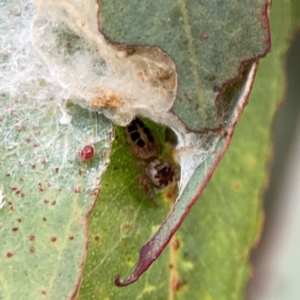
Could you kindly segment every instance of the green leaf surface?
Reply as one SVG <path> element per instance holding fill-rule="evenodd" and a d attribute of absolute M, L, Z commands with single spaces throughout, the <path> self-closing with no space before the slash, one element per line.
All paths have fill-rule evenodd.
<path fill-rule="evenodd" d="M 266 182 L 266 164 L 270 157 L 271 146 L 270 131 L 274 114 L 283 96 L 285 79 L 282 58 L 288 48 L 288 44 L 296 27 L 299 26 L 300 6 L 296 1 L 285 2 L 284 7 L 277 1 L 272 5 L 271 18 L 271 28 L 273 35 L 273 51 L 268 57 L 261 61 L 249 103 L 236 129 L 230 147 L 199 200 L 195 205 L 165 251 L 141 278 L 135 284 L 121 289 L 112 286 L 115 274 L 129 274 L 136 263 L 138 250 L 145 241 L 152 236 L 169 210 L 169 203 L 161 199 L 157 209 L 145 198 L 136 200 L 136 173 L 131 166 L 125 167 L 130 156 L 120 140 L 114 146 L 111 164 L 105 176 L 100 199 L 90 219 L 89 251 L 81 289 L 78 298 L 85 299 L 243 299 L 246 284 L 250 275 L 249 252 L 258 239 L 262 224 L 261 195 Z M 197 184 L 197 176 L 194 176 L 190 185 Z M 113 212 L 113 218 L 105 214 L 107 210 Z M 118 178 L 118 183 L 112 182 L 112 178 Z M 129 229 L 124 235 L 124 227 Z"/>
<path fill-rule="evenodd" d="M 221 130 L 225 125 L 225 116 L 220 95 L 227 83 L 240 76 L 241 64 L 254 59 L 265 54 L 268 47 L 268 23 L 266 13 L 266 5 L 264 0 L 256 1 L 213 1 L 209 0 L 201 1 L 196 0 L 180 1 L 169 0 L 151 1 L 133 1 L 125 2 L 121 0 L 99 0 L 101 30 L 110 41 L 128 45 L 157 46 L 168 54 L 175 62 L 178 81 L 176 100 L 172 108 L 173 112 L 181 119 L 188 129 L 196 131 Z"/>
<path fill-rule="evenodd" d="M 138 260 L 138 250 L 157 230 L 171 208 L 174 195 L 157 195 L 158 208 L 153 205 L 142 191 L 139 196 L 136 175 L 144 170 L 125 147 L 121 128 L 117 132 L 118 138 L 113 148 L 112 162 L 101 186 L 101 195 L 90 220 L 88 256 L 79 299 L 241 299 L 249 273 L 248 254 L 259 233 L 261 224 L 260 193 L 265 177 L 264 167 L 270 151 L 269 130 L 272 118 L 283 92 L 284 75 L 279 73 L 282 67 L 280 61 L 288 46 L 284 42 L 299 23 L 299 4 L 295 0 L 286 2 L 282 7 L 278 1 L 274 3 L 272 13 L 273 53 L 261 63 L 256 84 L 250 102 L 238 127 L 231 146 L 207 188 L 168 247 L 136 284 L 121 289 L 114 286 L 113 280 L 116 274 L 129 275 Z M 38 81 L 33 81 L 31 87 L 37 97 L 34 102 L 25 91 L 18 94 L 23 97 L 9 98 L 5 95 L 1 95 L 0 168 L 1 188 L 0 203 L 0 299 L 72 299 L 79 286 L 86 254 L 86 219 L 94 204 L 100 176 L 108 161 L 112 131 L 111 124 L 99 115 L 71 106 L 66 110 L 73 118 L 72 124 L 64 126 L 59 123 L 60 111 L 50 97 L 46 103 L 41 103 L 37 90 L 46 90 L 45 77 L 41 76 Z M 200 32 L 199 47 L 210 47 L 216 51 L 216 60 L 194 53 L 200 62 L 200 70 L 191 68 L 197 59 L 190 61 L 179 53 L 179 61 L 172 57 L 179 66 L 186 65 L 185 69 L 178 70 L 181 94 L 188 85 L 195 85 L 197 74 L 217 91 L 221 91 L 219 83 L 223 83 L 237 76 L 240 62 L 251 58 L 244 53 L 231 63 L 233 68 L 221 72 L 215 64 L 215 68 L 226 77 L 213 78 L 217 72 L 206 72 L 205 65 L 221 59 L 218 52 L 223 46 L 224 53 L 230 55 L 232 43 L 238 40 L 238 35 L 231 39 L 218 39 L 227 32 L 222 28 L 214 34 L 204 27 L 203 34 L 208 34 L 207 38 Z M 262 54 L 260 46 L 265 32 L 263 13 L 256 9 L 252 11 L 259 21 L 261 31 L 250 26 L 253 18 L 240 13 L 241 9 L 227 16 L 219 5 L 222 16 L 211 16 L 212 23 L 222 20 L 232 23 L 238 15 L 248 25 L 249 43 L 241 48 Z M 77 154 L 87 143 L 95 146 L 95 157 L 90 161 L 84 164 Z M 128 28 L 121 22 L 113 21 L 127 30 L 136 29 L 142 24 L 140 19 L 151 20 L 149 10 L 141 15 L 139 2 L 134 8 L 139 21 Z M 1 81 L 5 83 L 6 62 L 11 45 L 3 43 L 1 55 Z M 185 119 L 189 127 L 206 125 L 206 117 Z M 165 13 L 180 11 L 183 17 L 173 19 L 184 23 L 184 2 L 169 10 Z M 219 110 L 210 113 L 211 129 L 223 123 L 217 117 Z M 164 27 L 152 21 L 142 32 L 142 38 L 152 28 L 158 32 Z M 179 36 L 182 42 L 183 34 L 171 31 L 168 37 L 172 44 L 177 45 L 175 37 Z M 17 83 L 10 86 L 12 94 L 27 89 Z M 196 95 L 193 111 L 197 111 L 198 100 L 207 92 L 203 88 L 204 92 Z M 199 187 L 197 172 L 188 186 Z M 158 44 L 156 40 L 147 39 L 133 44 Z M 162 140 L 164 131 L 154 126 L 153 129 Z M 18 16 L 18 9 L 12 6 L 10 18 Z M 15 77 L 24 71 L 14 64 Z M 164 50 L 173 53 L 169 42 L 166 49 L 160 44 Z M 19 49 L 19 63 L 25 58 Z M 262 34 L 258 40 L 253 40 L 257 32 Z M 262 7 L 264 2 L 259 0 L 256 7 Z M 190 198 L 197 192 L 190 188 Z M 184 78 L 185 72 L 196 71 Z M 186 118 L 184 105 L 182 118 Z M 157 13 L 163 12 L 161 4 Z M 242 26 L 236 25 L 231 31 Z M 248 4 L 242 3 L 246 10 Z M 226 117 L 230 106 L 225 111 Z"/>
<path fill-rule="evenodd" d="M 72 125 L 59 125 L 60 110 L 55 103 L 50 101 L 37 109 L 33 106 L 30 110 L 27 97 L 16 100 L 3 96 L 0 101 L 1 105 L 0 117 L 1 123 L 0 131 L 1 149 L 0 169 L 2 209 L 0 211 L 0 299 L 69 299 L 78 288 L 86 255 L 87 233 L 87 218 L 94 204 L 98 194 L 100 177 L 108 162 L 110 151 L 109 143 L 112 132 L 112 125 L 107 119 L 95 113 L 91 113 L 76 106 L 69 107 L 68 112 L 73 118 Z M 95 152 L 94 156 L 89 162 L 83 163 L 78 153 L 87 144 L 93 145 Z"/>
<path fill-rule="evenodd" d="M 217 164 L 227 148 L 235 126 L 247 101 L 253 80 L 256 67 L 255 61 L 266 53 L 270 47 L 269 28 L 267 12 L 269 5 L 263 1 L 239 4 L 231 2 L 224 4 L 209 1 L 167 2 L 144 3 L 130 2 L 125 5 L 120 1 L 100 1 L 99 6 L 100 15 L 99 20 L 101 30 L 119 52 L 124 51 L 123 57 L 127 57 L 127 61 L 136 61 L 140 67 L 135 76 L 142 82 L 163 87 L 162 81 L 168 81 L 174 69 L 172 62 L 166 60 L 168 55 L 174 62 L 176 69 L 176 75 L 173 80 L 176 84 L 176 101 L 168 103 L 168 110 L 164 112 L 167 99 L 174 101 L 174 97 L 166 97 L 173 92 L 161 88 L 160 93 L 166 95 L 164 101 L 146 103 L 144 98 L 138 102 L 141 113 L 170 126 L 177 132 L 179 141 L 177 146 L 178 160 L 182 166 L 179 195 L 174 208 L 152 238 L 141 248 L 139 261 L 133 273 L 123 281 L 116 277 L 116 285 L 124 286 L 136 281 L 139 277 L 160 254 L 183 220 L 210 178 Z M 166 53 L 165 57 L 158 55 L 162 49 Z M 187 129 L 199 132 L 197 134 L 189 134 Z M 200 31 L 204 28 L 209 30 L 201 36 Z M 162 73 L 167 62 L 167 73 Z M 222 47 L 216 47 L 217 43 L 222 43 Z M 179 118 L 173 115 L 175 109 Z M 193 175 L 192 182 L 188 182 Z M 153 99 L 158 97 L 153 94 Z"/>
<path fill-rule="evenodd" d="M 156 208 L 143 191 L 138 195 L 138 189 L 143 187 L 138 185 L 136 175 L 143 173 L 143 167 L 136 161 L 126 145 L 123 128 L 118 128 L 116 132 L 116 139 L 114 143 L 111 163 L 101 182 L 101 196 L 89 220 L 89 250 L 79 299 L 91 299 L 95 297 L 102 299 L 113 297 L 119 298 L 119 293 L 127 300 L 135 293 L 137 300 L 140 293 L 141 299 L 153 289 L 158 287 L 163 294 L 167 295 L 165 289 L 168 283 L 167 271 L 168 267 L 167 253 L 162 261 L 164 268 L 160 263 L 156 267 L 156 272 L 163 276 L 157 277 L 154 272 L 147 273 L 147 290 L 142 291 L 144 284 L 139 282 L 130 289 L 126 288 L 122 291 L 114 286 L 114 276 L 120 272 L 127 272 L 133 268 L 138 257 L 139 248 L 146 238 L 152 236 L 164 219 L 170 208 L 169 200 L 163 201 L 160 194 L 156 195 L 156 201 L 160 204 Z"/>

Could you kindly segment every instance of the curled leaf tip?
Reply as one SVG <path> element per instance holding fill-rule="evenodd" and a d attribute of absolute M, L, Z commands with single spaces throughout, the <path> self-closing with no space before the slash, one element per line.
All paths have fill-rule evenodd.
<path fill-rule="evenodd" d="M 133 283 L 138 280 L 139 276 L 135 276 L 134 272 L 133 274 L 132 274 L 126 279 L 124 281 L 120 281 L 120 275 L 117 275 L 115 278 L 115 285 L 119 287 L 122 287 L 127 286 Z"/>
<path fill-rule="evenodd" d="M 120 275 L 117 275 L 115 278 L 115 285 L 118 286 L 122 286 L 122 282 L 120 280 Z"/>
<path fill-rule="evenodd" d="M 120 275 L 116 276 L 115 279 L 115 284 L 120 287 L 127 286 L 133 283 L 138 280 L 141 275 L 146 271 L 155 260 L 157 256 L 155 251 L 152 250 L 153 239 L 155 239 L 155 235 L 152 239 L 142 246 L 141 251 L 140 249 L 140 254 L 138 263 L 135 269 L 125 280 L 121 282 L 120 279 Z"/>
<path fill-rule="evenodd" d="M 120 275 L 117 275 L 115 278 L 115 285 L 119 287 L 122 287 L 127 286 L 133 283 L 138 280 L 140 276 L 144 273 L 149 266 L 145 266 L 141 260 L 140 258 L 139 261 L 139 262 L 136 268 L 124 281 L 120 281 Z"/>
<path fill-rule="evenodd" d="M 115 277 L 115 284 L 120 287 L 127 286 L 133 283 L 139 279 L 139 278 L 150 266 L 158 257 L 168 243 L 170 239 L 173 235 L 175 231 L 168 231 L 166 236 L 163 238 L 161 238 L 162 230 L 161 228 L 147 243 L 143 245 L 141 249 L 137 266 L 134 270 L 125 280 L 121 282 L 119 275 Z"/>

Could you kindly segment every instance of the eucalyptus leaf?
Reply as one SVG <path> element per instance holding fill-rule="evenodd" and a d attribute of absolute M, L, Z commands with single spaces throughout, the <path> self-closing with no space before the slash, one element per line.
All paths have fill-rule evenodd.
<path fill-rule="evenodd" d="M 187 215 L 208 182 L 231 140 L 234 129 L 248 100 L 259 58 L 266 54 L 270 48 L 268 17 L 269 2 L 261 1 L 243 3 L 210 1 L 167 1 L 143 2 L 99 1 L 99 6 L 93 1 L 46 1 L 4 2 L 0 15 L 1 77 L 0 146 L 0 246 L 1 260 L 0 299 L 74 299 L 151 299 L 156 298 L 241 299 L 250 273 L 248 255 L 259 234 L 262 221 L 259 192 L 266 177 L 264 167 L 270 151 L 269 128 L 283 88 L 284 77 L 276 77 L 280 59 L 287 48 L 283 41 L 298 24 L 299 16 L 296 1 L 286 1 L 284 7 L 274 2 L 272 20 L 275 51 L 261 64 L 251 100 L 237 129 L 231 146 L 200 200 Z M 137 177 L 144 173 L 145 163 L 135 158 L 126 144 L 123 128 L 117 128 L 112 153 L 110 151 L 114 136 L 112 123 L 101 114 L 124 126 L 139 113 L 172 128 L 177 134 L 178 143 L 176 151 L 182 168 L 178 199 L 175 190 L 170 188 L 158 194 L 151 188 L 158 206 L 153 205 Z M 145 121 L 162 145 L 164 154 L 174 151 L 165 140 L 165 128 Z M 116 280 L 117 285 L 128 285 L 140 278 L 134 285 L 120 289 L 113 282 L 116 274 L 129 276 L 124 281 Z M 92 146 L 95 152 L 91 159 L 83 160 L 85 146 Z M 100 181 L 111 158 L 111 163 Z"/>
<path fill-rule="evenodd" d="M 2 200 L 4 204 L 0 212 L 0 251 L 2 255 L 0 262 L 1 275 L 0 294 L 0 299 L 38 299 L 44 296 L 53 299 L 70 298 L 78 288 L 86 255 L 87 237 L 87 219 L 98 197 L 100 177 L 108 164 L 110 152 L 110 138 L 112 134 L 112 125 L 106 118 L 74 106 L 68 108 L 68 112 L 73 119 L 72 124 L 67 126 L 59 124 L 60 108 L 50 103 L 29 109 L 26 103 L 28 99 L 13 100 L 2 96 L 0 113 L 1 125 L 0 135 L 1 145 L 1 166 L 0 171 Z M 79 155 L 86 144 L 93 145 L 95 152 L 90 161 L 84 163 Z M 24 105 L 27 109 L 23 110 Z"/>
<path fill-rule="evenodd" d="M 128 187 L 129 192 L 122 190 L 122 196 L 119 196 L 114 213 L 114 220 L 118 219 L 126 206 L 143 207 L 146 215 L 140 210 L 134 228 L 129 237 L 122 239 L 120 232 L 112 244 L 105 237 L 114 235 L 106 233 L 103 240 L 99 242 L 94 239 L 108 220 L 99 217 L 110 198 L 103 197 L 96 207 L 91 217 L 90 248 L 79 299 L 88 299 L 93 297 L 97 299 L 170 299 L 244 299 L 247 282 L 253 273 L 249 261 L 249 254 L 254 245 L 258 242 L 263 222 L 263 214 L 261 204 L 262 193 L 269 179 L 265 164 L 269 161 L 272 149 L 271 134 L 273 119 L 284 94 L 286 78 L 283 59 L 296 29 L 299 25 L 300 6 L 298 1 L 287 1 L 283 7 L 281 2 L 275 1 L 272 6 L 271 15 L 271 28 L 273 35 L 273 52 L 260 62 L 250 100 L 235 130 L 230 146 L 197 203 L 193 207 L 165 250 L 153 265 L 132 285 L 121 289 L 111 286 L 115 273 L 130 274 L 137 257 L 137 250 L 157 229 L 158 215 L 162 209 L 161 220 L 168 209 L 165 201 L 160 201 L 158 208 L 153 207 L 146 197 L 137 201 L 134 187 Z M 104 176 L 109 185 L 109 176 L 116 177 L 113 165 L 122 162 L 120 142 L 115 143 L 112 158 L 112 166 Z M 128 170 L 124 181 L 120 178 L 119 184 L 135 184 L 135 172 Z M 150 231 L 143 240 L 139 234 L 141 228 Z M 118 247 L 115 243 L 121 238 Z M 110 186 L 106 186 L 108 195 Z M 131 165 L 127 168 L 132 169 Z"/>

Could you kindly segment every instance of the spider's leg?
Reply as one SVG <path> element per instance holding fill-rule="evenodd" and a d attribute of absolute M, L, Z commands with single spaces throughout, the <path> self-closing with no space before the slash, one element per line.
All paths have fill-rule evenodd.
<path fill-rule="evenodd" d="M 137 193 L 137 198 L 139 202 L 141 200 L 141 196 L 142 182 L 142 174 L 138 174 L 136 177 Z"/>
<path fill-rule="evenodd" d="M 158 206 L 157 202 L 156 201 L 153 193 L 152 192 L 151 186 L 148 179 L 144 176 L 142 174 L 138 174 L 137 176 L 138 192 L 143 188 L 146 195 L 149 200 L 156 206 Z"/>

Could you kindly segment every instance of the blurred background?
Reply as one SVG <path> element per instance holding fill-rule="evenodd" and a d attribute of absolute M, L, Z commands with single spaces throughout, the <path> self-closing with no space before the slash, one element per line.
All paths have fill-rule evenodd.
<path fill-rule="evenodd" d="M 270 184 L 264 195 L 265 220 L 265 224 L 261 240 L 257 248 L 252 253 L 253 277 L 249 283 L 245 299 L 250 300 L 300 300 L 300 133 L 300 44 L 300 32 L 295 37 L 287 54 L 285 65 L 288 76 L 286 86 L 286 90 L 285 101 L 279 110 L 274 122 L 274 129 L 273 136 L 274 143 L 273 162 L 270 168 L 271 175 Z"/>

